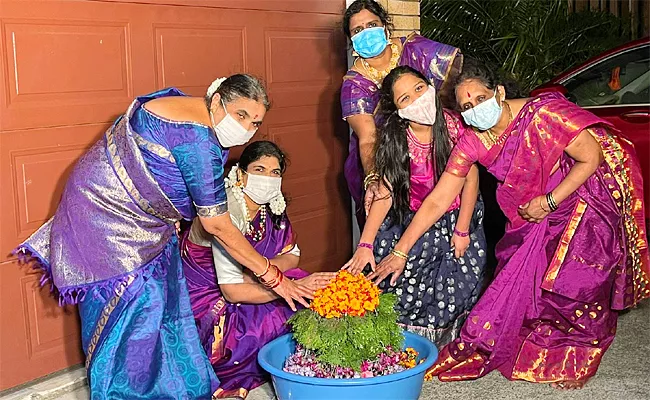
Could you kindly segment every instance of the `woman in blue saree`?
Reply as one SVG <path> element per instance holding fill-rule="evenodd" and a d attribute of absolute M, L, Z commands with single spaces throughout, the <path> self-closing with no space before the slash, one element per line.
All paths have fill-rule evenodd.
<path fill-rule="evenodd" d="M 77 163 L 65 187 L 60 204 L 54 216 L 15 251 L 24 261 L 32 259 L 43 272 L 42 283 L 51 280 L 62 304 L 78 304 L 81 318 L 82 338 L 92 399 L 181 399 L 210 398 L 219 384 L 198 338 L 181 261 L 175 223 L 182 219 L 190 220 L 197 216 L 208 233 L 212 234 L 234 259 L 249 269 L 266 285 L 295 308 L 293 300 L 304 303 L 311 295 L 310 291 L 288 279 L 255 250 L 231 222 L 228 214 L 223 173 L 229 147 L 247 143 L 260 125 L 269 105 L 265 89 L 256 78 L 241 74 L 215 81 L 204 98 L 189 97 L 172 87 L 135 99 L 127 111 Z"/>

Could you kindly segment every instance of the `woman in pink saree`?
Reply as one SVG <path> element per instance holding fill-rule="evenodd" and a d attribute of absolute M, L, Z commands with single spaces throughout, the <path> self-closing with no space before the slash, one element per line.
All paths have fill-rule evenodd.
<path fill-rule="evenodd" d="M 445 172 L 432 192 L 425 200 L 395 249 L 407 253 L 420 235 L 440 218 L 460 191 L 470 167 L 479 161 L 498 179 L 497 199 L 508 220 L 505 235 L 497 247 L 498 265 L 495 278 L 472 310 L 457 339 L 442 349 L 438 360 L 427 374 L 427 379 L 436 376 L 443 381 L 478 379 L 496 369 L 509 379 L 552 384 L 555 388 L 580 389 L 596 372 L 603 355 L 614 340 L 618 311 L 632 307 L 650 295 L 648 247 L 644 223 L 643 189 L 639 164 L 632 144 L 618 135 L 611 125 L 556 94 L 544 94 L 533 98 L 508 100 L 503 86 L 498 84 L 493 73 L 475 61 L 467 60 L 455 85 L 456 99 L 466 122 L 476 128 L 463 136 L 452 152 Z M 403 270 L 403 260 L 390 255 L 379 264 L 377 274 Z"/>

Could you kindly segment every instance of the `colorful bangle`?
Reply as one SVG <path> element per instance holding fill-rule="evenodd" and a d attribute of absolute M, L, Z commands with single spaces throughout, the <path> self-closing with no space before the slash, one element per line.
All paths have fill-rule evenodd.
<path fill-rule="evenodd" d="M 259 279 L 260 283 L 264 286 L 269 289 L 273 289 L 279 285 L 282 281 L 284 277 L 283 273 L 281 272 L 277 266 L 273 265 L 271 265 L 271 269 L 275 272 L 275 275 L 270 279 Z"/>
<path fill-rule="evenodd" d="M 263 273 L 262 274 L 258 274 L 254 272 L 252 273 L 256 276 L 254 277 L 258 278 L 258 279 L 267 274 L 269 270 L 271 265 L 270 260 L 266 257 L 264 257 L 264 258 L 266 262 L 266 267 Z"/>
<path fill-rule="evenodd" d="M 280 285 L 284 278 L 284 275 L 280 272 L 279 277 L 278 275 L 277 281 L 273 285 L 268 287 L 270 290 L 274 289 L 278 286 Z"/>
<path fill-rule="evenodd" d="M 368 243 L 362 243 L 364 242 L 357 244 L 357 248 L 366 248 L 372 250 L 370 251 L 374 250 L 374 246 L 372 244 Z"/>
<path fill-rule="evenodd" d="M 469 236 L 469 232 L 468 231 L 466 232 L 460 231 L 456 229 L 454 229 L 454 234 L 460 237 L 465 237 Z"/>
<path fill-rule="evenodd" d="M 391 254 L 399 258 L 406 260 L 408 260 L 408 254 L 405 253 L 397 250 L 393 250 L 392 249 Z"/>
<path fill-rule="evenodd" d="M 264 278 L 266 277 L 264 277 L 266 274 L 259 276 L 258 279 L 262 284 L 265 284 L 272 281 L 277 278 L 277 272 L 276 269 L 278 268 L 271 264 L 269 268 L 269 273 L 271 270 L 276 273 L 272 276 Z"/>
<path fill-rule="evenodd" d="M 546 199 L 550 209 L 552 210 L 550 211 L 556 211 L 558 208 L 558 206 L 553 196 L 552 192 L 550 192 L 546 194 Z"/>

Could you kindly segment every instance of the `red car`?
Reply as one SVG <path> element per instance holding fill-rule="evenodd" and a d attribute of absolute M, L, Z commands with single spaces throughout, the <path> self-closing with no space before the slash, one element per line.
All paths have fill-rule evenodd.
<path fill-rule="evenodd" d="M 646 227 L 650 219 L 650 36 L 626 44 L 597 56 L 578 66 L 563 73 L 549 82 L 533 90 L 532 95 L 547 91 L 560 91 L 570 100 L 600 117 L 609 121 L 621 131 L 624 136 L 634 143 L 641 165 L 644 182 L 644 194 L 646 205 Z"/>

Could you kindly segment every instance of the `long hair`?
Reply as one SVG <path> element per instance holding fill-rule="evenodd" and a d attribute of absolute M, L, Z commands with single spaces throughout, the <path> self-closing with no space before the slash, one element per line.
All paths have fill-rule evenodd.
<path fill-rule="evenodd" d="M 393 86 L 400 77 L 406 74 L 411 74 L 428 83 L 426 77 L 418 71 L 408 66 L 399 66 L 392 70 L 383 80 L 379 110 L 381 117 L 384 122 L 378 130 L 375 152 L 375 158 L 376 170 L 380 177 L 391 189 L 393 200 L 392 214 L 398 223 L 403 223 L 410 210 L 409 205 L 410 179 L 410 160 L 407 137 L 407 130 L 409 122 L 398 115 L 397 108 L 394 102 L 394 93 Z M 441 103 L 438 95 L 436 95 L 436 120 L 433 126 L 432 145 L 431 149 L 436 171 L 436 180 L 439 179 L 446 166 L 451 150 L 450 139 Z"/>
<path fill-rule="evenodd" d="M 243 171 L 247 171 L 250 164 L 266 156 L 269 157 L 273 157 L 277 159 L 280 167 L 281 174 L 284 175 L 288 162 L 285 153 L 274 143 L 270 141 L 256 141 L 247 145 L 240 156 L 238 164 L 239 168 Z M 284 218 L 286 218 L 286 211 L 281 215 L 276 215 L 271 213 L 271 219 L 275 228 L 279 229 Z"/>

